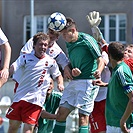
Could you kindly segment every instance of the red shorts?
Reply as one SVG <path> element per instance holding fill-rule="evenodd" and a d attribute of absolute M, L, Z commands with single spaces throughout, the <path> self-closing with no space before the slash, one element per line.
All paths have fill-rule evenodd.
<path fill-rule="evenodd" d="M 92 113 L 90 114 L 89 121 L 91 128 L 91 133 L 97 133 L 102 131 L 106 131 L 106 127 L 105 112 L 105 104 L 106 100 L 103 100 L 99 102 L 95 102 L 94 104 L 94 108 Z"/>
<path fill-rule="evenodd" d="M 39 106 L 22 100 L 18 102 L 15 102 L 12 104 L 8 110 L 8 111 L 6 115 L 7 118 L 13 120 L 22 121 L 23 123 L 27 123 L 33 125 L 35 125 L 38 121 L 38 119 L 42 110 L 43 109 Z"/>

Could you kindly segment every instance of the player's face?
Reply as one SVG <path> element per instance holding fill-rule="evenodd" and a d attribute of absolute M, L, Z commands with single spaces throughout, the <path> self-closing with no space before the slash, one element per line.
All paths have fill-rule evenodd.
<path fill-rule="evenodd" d="M 50 44 L 53 43 L 53 42 L 58 40 L 60 33 L 61 32 L 54 31 L 50 29 L 48 29 L 48 33 L 47 34 L 49 35 L 50 39 Z"/>
<path fill-rule="evenodd" d="M 65 30 L 61 31 L 63 37 L 66 42 L 72 42 L 73 38 L 73 34 L 72 30 L 68 28 L 69 29 L 63 29 Z"/>
<path fill-rule="evenodd" d="M 49 41 L 47 40 L 38 40 L 36 44 L 35 46 L 34 44 L 35 55 L 40 58 L 43 57 L 48 47 L 49 43 Z"/>
<path fill-rule="evenodd" d="M 125 51 L 124 56 L 126 58 L 133 58 L 133 47 L 127 47 Z"/>
<path fill-rule="evenodd" d="M 53 89 L 54 89 L 54 83 L 52 79 L 50 81 L 50 85 L 47 91 L 47 95 L 50 95 L 51 94 Z"/>

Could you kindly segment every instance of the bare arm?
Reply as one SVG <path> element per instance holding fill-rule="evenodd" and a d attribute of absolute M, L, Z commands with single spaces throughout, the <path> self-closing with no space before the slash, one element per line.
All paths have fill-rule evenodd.
<path fill-rule="evenodd" d="M 126 126 L 126 122 L 130 115 L 131 115 L 132 111 L 132 104 L 131 100 L 133 97 L 132 92 L 126 95 L 129 97 L 129 101 L 127 105 L 126 109 L 120 121 L 120 125 L 121 129 L 124 133 L 128 133 L 129 131 Z"/>
<path fill-rule="evenodd" d="M 73 79 L 71 70 L 70 65 L 66 65 L 64 69 L 64 79 L 68 79 L 72 80 Z"/>
<path fill-rule="evenodd" d="M 93 82 L 93 85 L 96 85 L 102 87 L 107 87 L 108 85 L 109 84 L 102 81 L 100 80 L 102 79 L 95 79 L 97 80 L 93 80 L 92 84 Z"/>
<path fill-rule="evenodd" d="M 4 49 L 4 60 L 3 69 L 9 69 L 9 67 L 11 56 L 11 48 L 9 42 L 6 42 L 6 43 L 2 45 L 2 49 Z"/>
<path fill-rule="evenodd" d="M 4 83 L 6 83 L 8 79 L 9 75 L 9 67 L 11 55 L 11 48 L 9 42 L 7 42 L 1 46 L 2 50 L 4 50 L 4 63 L 1 71 L 0 72 L 0 87 L 2 87 Z"/>
<path fill-rule="evenodd" d="M 52 114 L 46 111 L 47 110 L 42 110 L 41 115 L 42 118 L 45 119 L 54 119 L 52 120 L 56 119 L 56 114 Z"/>
<path fill-rule="evenodd" d="M 98 67 L 95 73 L 94 74 L 95 78 L 100 78 L 101 76 L 101 74 L 105 66 L 105 63 L 102 57 L 99 57 L 97 60 Z"/>
<path fill-rule="evenodd" d="M 13 65 L 11 65 L 9 71 L 9 76 L 12 76 L 14 72 L 14 68 Z"/>
<path fill-rule="evenodd" d="M 62 92 L 64 89 L 64 84 L 62 75 L 60 75 L 56 78 L 57 80 L 57 87 L 60 92 Z"/>
<path fill-rule="evenodd" d="M 9 68 L 10 61 L 11 55 L 11 48 L 9 42 L 6 42 L 6 43 L 2 45 L 2 50 L 4 50 L 4 63 L 2 69 L 0 73 L 1 73 L 1 77 L 4 78 L 8 78 L 9 74 L 9 70 L 8 72 Z"/>

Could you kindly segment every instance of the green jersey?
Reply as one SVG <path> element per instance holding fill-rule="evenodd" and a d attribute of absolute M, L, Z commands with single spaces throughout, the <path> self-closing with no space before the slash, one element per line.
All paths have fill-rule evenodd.
<path fill-rule="evenodd" d="M 79 32 L 78 39 L 76 42 L 67 43 L 66 41 L 66 46 L 68 50 L 68 54 L 72 68 L 79 68 L 81 70 L 81 74 L 79 76 L 75 77 L 72 78 L 76 79 L 94 79 L 93 73 L 94 75 L 94 73 L 97 69 L 97 57 L 98 59 L 101 55 L 101 53 L 98 45 L 95 39 L 91 36 L 87 34 Z"/>
<path fill-rule="evenodd" d="M 106 102 L 106 119 L 107 125 L 118 127 L 120 127 L 120 120 L 122 117 L 124 113 L 128 103 L 129 99 L 127 95 L 125 94 L 131 93 L 133 90 L 133 81 L 132 74 L 129 67 L 123 62 L 122 62 L 119 64 L 113 69 L 112 76 L 109 82 L 107 95 Z M 127 122 L 127 126 L 129 126 L 129 124 L 131 124 L 132 119 L 130 116 Z"/>
<path fill-rule="evenodd" d="M 44 105 L 44 109 L 48 112 L 52 114 L 55 114 L 56 110 L 59 106 L 59 104 L 62 94 L 59 92 L 57 92 L 53 91 L 50 96 L 50 97 L 46 99 L 46 101 Z M 54 125 L 54 120 L 42 119 L 40 116 L 38 123 L 39 127 L 38 128 L 38 133 L 48 133 L 52 132 Z"/>

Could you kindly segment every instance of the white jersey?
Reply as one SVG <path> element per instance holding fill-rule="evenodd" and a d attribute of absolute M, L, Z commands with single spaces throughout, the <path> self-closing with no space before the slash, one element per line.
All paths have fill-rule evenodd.
<path fill-rule="evenodd" d="M 18 69 L 23 68 L 23 76 L 20 81 L 16 93 L 15 93 L 13 102 L 17 102 L 21 100 L 24 100 L 31 103 L 38 105 L 42 107 L 45 101 L 47 90 L 48 89 L 50 80 L 49 79 L 51 74 L 53 78 L 55 78 L 60 75 L 61 75 L 61 71 L 60 73 L 59 68 L 55 60 L 50 57 L 46 54 L 44 58 L 40 59 L 35 56 L 35 55 L 31 53 L 32 54 L 26 54 L 20 55 L 18 59 L 12 64 L 14 67 L 14 71 L 17 71 Z"/>
<path fill-rule="evenodd" d="M 68 63 L 69 61 L 65 54 L 62 50 L 55 41 L 54 44 L 46 50 L 46 54 L 47 54 L 54 59 L 55 59 L 58 64 L 61 65 L 62 69 L 64 69 L 64 68 Z M 32 40 L 33 38 L 29 39 L 28 41 L 21 50 L 20 54 L 27 53 L 34 53 L 33 46 L 33 40 Z M 19 84 L 20 77 L 21 79 L 22 71 L 24 70 L 19 70 L 13 75 L 13 79 L 17 81 Z"/>
<path fill-rule="evenodd" d="M 8 40 L 4 33 L 3 32 L 1 28 L 0 29 L 0 45 L 4 44 L 4 43 L 8 42 Z"/>
<path fill-rule="evenodd" d="M 111 74 L 109 69 L 108 66 L 105 66 L 105 67 L 102 72 L 101 75 L 101 80 L 104 82 L 108 83 L 110 79 L 110 76 Z M 95 100 L 96 101 L 98 102 L 99 101 L 106 99 L 107 91 L 107 87 L 100 87 L 99 90 L 98 94 Z M 104 51 L 103 50 L 102 55 L 103 59 L 106 60 L 106 61 L 108 65 L 109 61 L 107 53 Z"/>

